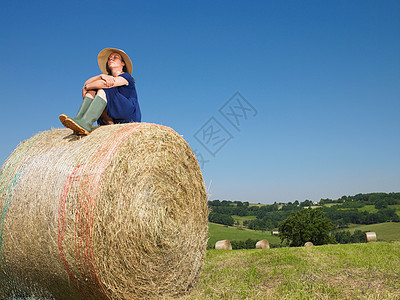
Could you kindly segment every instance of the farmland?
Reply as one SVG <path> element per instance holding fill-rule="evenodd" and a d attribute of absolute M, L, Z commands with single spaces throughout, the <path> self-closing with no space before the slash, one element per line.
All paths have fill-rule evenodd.
<path fill-rule="evenodd" d="M 332 233 L 337 241 L 343 243 L 349 242 L 343 238 L 356 231 L 359 237 L 360 232 L 373 231 L 377 233 L 378 241 L 400 241 L 400 193 L 371 193 L 369 194 L 359 194 L 352 196 L 343 196 L 337 200 L 321 199 L 319 203 L 306 200 L 302 202 L 296 201 L 292 203 L 254 204 L 247 202 L 220 200 L 208 201 L 210 211 L 209 222 L 214 223 L 209 225 L 209 238 L 208 249 L 212 248 L 213 243 L 222 239 L 241 241 L 248 239 L 267 239 L 273 247 L 280 246 L 280 239 L 276 236 L 271 236 L 270 231 L 279 227 L 289 216 L 306 208 L 319 209 L 323 211 L 325 215 L 334 225 Z"/>
<path fill-rule="evenodd" d="M 209 236 L 208 247 L 212 249 L 216 242 L 216 241 L 221 240 L 227 239 L 231 241 L 234 240 L 259 239 L 257 240 L 267 239 L 272 247 L 280 245 L 280 239 L 276 236 L 272 236 L 270 232 L 260 231 L 257 230 L 241 229 L 224 225 L 209 223 Z"/>
<path fill-rule="evenodd" d="M 190 294 L 181 298 L 185 300 L 194 299 L 338 299 L 400 299 L 400 242 L 378 242 L 366 244 L 328 245 L 307 248 L 303 247 L 297 248 L 280 248 L 265 250 L 235 250 L 231 251 L 219 250 L 208 250 L 204 266 L 200 274 L 198 284 Z"/>
<path fill-rule="evenodd" d="M 351 225 L 349 229 L 347 229 L 351 232 L 354 232 L 356 230 L 367 231 L 371 231 L 376 233 L 378 242 L 379 241 L 400 241 L 400 223 L 388 222 L 383 223 L 366 225 Z"/>
<path fill-rule="evenodd" d="M 258 240 L 265 239 L 269 241 L 271 247 L 276 247 L 281 244 L 278 236 L 274 235 L 267 231 L 251 230 L 247 229 L 211 223 L 209 223 L 209 236 L 208 247 L 212 249 L 216 242 L 216 241 L 226 239 L 231 240 L 229 241 L 235 240 L 258 239 Z M 376 232 L 378 241 L 400 241 L 400 223 L 390 222 L 383 223 L 366 225 L 360 225 L 352 224 L 345 230 L 349 230 L 352 234 L 356 230 Z"/>

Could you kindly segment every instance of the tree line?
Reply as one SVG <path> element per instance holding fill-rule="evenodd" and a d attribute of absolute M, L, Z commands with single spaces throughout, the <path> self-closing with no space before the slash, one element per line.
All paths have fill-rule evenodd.
<path fill-rule="evenodd" d="M 210 210 L 209 219 L 210 222 L 232 226 L 235 222 L 231 215 L 246 216 L 255 216 L 255 220 L 247 220 L 243 222 L 243 226 L 255 230 L 271 230 L 278 227 L 279 224 L 289 217 L 292 212 L 296 212 L 308 207 L 316 206 L 321 207 L 327 218 L 331 220 L 333 226 L 340 229 L 345 228 L 350 224 L 375 224 L 389 221 L 396 222 L 400 222 L 400 218 L 396 213 L 395 209 L 388 207 L 390 205 L 396 205 L 400 204 L 400 193 L 371 193 L 369 194 L 358 194 L 354 196 L 343 196 L 337 200 L 327 199 L 321 199 L 318 203 L 314 203 L 309 200 L 305 200 L 302 202 L 297 201 L 286 203 L 276 203 L 269 205 L 250 205 L 249 202 L 218 200 L 213 200 L 208 202 Z M 368 205 L 374 205 L 376 212 L 361 211 L 358 209 Z"/>

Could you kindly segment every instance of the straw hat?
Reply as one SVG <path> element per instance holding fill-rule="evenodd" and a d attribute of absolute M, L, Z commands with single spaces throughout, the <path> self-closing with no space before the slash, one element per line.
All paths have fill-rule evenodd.
<path fill-rule="evenodd" d="M 106 67 L 107 65 L 108 58 L 111 54 L 115 52 L 121 55 L 125 63 L 126 68 L 128 73 L 132 75 L 133 70 L 133 66 L 131 61 L 127 54 L 122 50 L 113 48 L 106 48 L 102 50 L 101 50 L 98 55 L 98 62 L 100 69 L 104 74 L 108 74 Z"/>

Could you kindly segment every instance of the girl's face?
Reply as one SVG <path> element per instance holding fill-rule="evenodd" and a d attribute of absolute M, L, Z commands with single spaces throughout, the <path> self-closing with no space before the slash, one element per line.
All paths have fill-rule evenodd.
<path fill-rule="evenodd" d="M 120 54 L 116 53 L 113 53 L 109 55 L 108 62 L 107 61 L 109 68 L 115 67 L 113 68 L 121 67 L 121 70 L 125 64 L 122 60 L 122 58 Z"/>

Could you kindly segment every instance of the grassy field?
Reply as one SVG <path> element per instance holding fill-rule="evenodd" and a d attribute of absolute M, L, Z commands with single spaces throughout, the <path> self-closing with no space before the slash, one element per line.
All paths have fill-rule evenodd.
<path fill-rule="evenodd" d="M 260 207 L 266 204 L 257 203 L 259 204 L 250 203 L 249 206 L 249 207 L 256 206 Z"/>
<path fill-rule="evenodd" d="M 236 221 L 239 221 L 240 225 L 243 226 L 243 222 L 247 220 L 254 220 L 258 218 L 255 216 L 242 216 L 232 215 L 232 217 L 235 221 L 236 224 Z"/>
<path fill-rule="evenodd" d="M 219 240 L 229 239 L 230 241 L 235 240 L 258 239 L 259 240 L 265 239 L 269 242 L 272 247 L 276 245 L 276 246 L 280 244 L 280 239 L 276 236 L 272 236 L 270 232 L 257 231 L 253 230 L 245 229 L 240 229 L 233 227 L 229 227 L 224 225 L 209 223 L 209 239 L 208 244 L 210 247 L 214 247 L 215 243 Z"/>
<path fill-rule="evenodd" d="M 271 247 L 276 247 L 281 244 L 278 236 L 272 236 L 269 231 L 264 232 L 246 229 L 240 229 L 236 227 L 232 227 L 213 223 L 209 223 L 209 237 L 208 246 L 213 248 L 217 241 L 227 239 L 231 241 L 234 240 L 259 239 L 257 240 L 265 239 L 269 241 Z M 347 229 L 352 233 L 356 230 L 376 232 L 378 241 L 400 241 L 400 223 L 390 222 L 385 223 L 366 225 L 352 225 Z"/>
<path fill-rule="evenodd" d="M 394 209 L 396 209 L 396 213 L 400 216 L 400 205 L 390 205 L 387 207 Z"/>
<path fill-rule="evenodd" d="M 358 208 L 358 211 L 363 212 L 363 211 L 367 211 L 369 213 L 374 213 L 378 212 L 378 209 L 375 208 L 375 205 L 365 205 L 364 207 Z"/>
<path fill-rule="evenodd" d="M 376 233 L 378 242 L 379 241 L 400 241 L 400 223 L 388 222 L 384 223 L 375 224 L 367 225 L 351 225 L 349 229 L 348 230 L 353 233 L 356 230 L 367 231 L 371 231 Z"/>
<path fill-rule="evenodd" d="M 204 267 L 200 273 L 199 282 L 190 294 L 181 298 L 182 300 L 197 299 L 400 299 L 400 242 L 388 243 L 378 242 L 366 244 L 329 245 L 305 248 L 280 248 L 265 250 L 235 250 L 231 251 L 217 250 L 208 250 Z"/>

